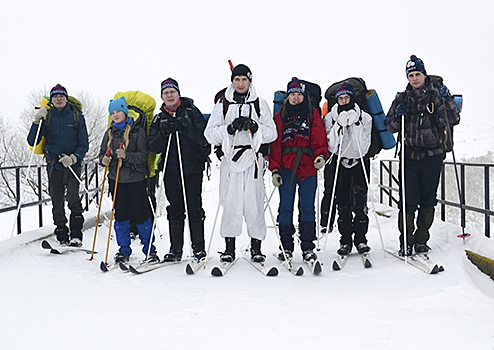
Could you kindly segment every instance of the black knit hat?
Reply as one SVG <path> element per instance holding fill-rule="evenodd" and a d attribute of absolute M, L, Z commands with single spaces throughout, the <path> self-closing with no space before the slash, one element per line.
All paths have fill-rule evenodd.
<path fill-rule="evenodd" d="M 418 71 L 422 73 L 427 76 L 427 75 L 423 61 L 421 59 L 414 55 L 412 55 L 407 63 L 406 68 L 406 76 L 408 77 L 409 72 Z"/>
<path fill-rule="evenodd" d="M 243 64 L 239 64 L 232 70 L 231 81 L 233 82 L 235 76 L 245 76 L 250 80 L 248 81 L 252 82 L 252 74 L 250 70 L 247 66 Z"/>
<path fill-rule="evenodd" d="M 176 89 L 180 96 L 180 92 L 179 87 L 177 81 L 170 77 L 166 79 L 161 83 L 161 93 L 162 93 L 164 89 L 170 87 Z"/>
<path fill-rule="evenodd" d="M 50 100 L 52 99 L 54 95 L 60 94 L 66 96 L 64 97 L 68 98 L 68 94 L 66 88 L 62 86 L 59 84 L 56 85 L 56 86 L 51 89 L 50 94 Z"/>

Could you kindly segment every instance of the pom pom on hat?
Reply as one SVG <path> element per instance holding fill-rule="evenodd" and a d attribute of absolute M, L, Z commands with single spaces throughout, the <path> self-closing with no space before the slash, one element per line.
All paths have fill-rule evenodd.
<path fill-rule="evenodd" d="M 231 76 L 231 81 L 233 82 L 235 76 L 246 76 L 251 83 L 252 81 L 252 74 L 250 70 L 247 66 L 243 64 L 240 64 L 233 68 Z"/>
<path fill-rule="evenodd" d="M 111 115 L 113 111 L 121 111 L 127 115 L 128 115 L 128 109 L 125 97 L 123 96 L 119 98 L 114 100 L 111 100 L 109 106 L 109 114 Z"/>
<path fill-rule="evenodd" d="M 415 55 L 411 55 L 410 60 L 407 62 L 406 67 L 406 76 L 408 77 L 409 72 L 418 71 L 424 74 L 425 75 L 427 75 L 423 61 Z"/>
<path fill-rule="evenodd" d="M 336 91 L 335 96 L 336 100 L 339 96 L 346 94 L 355 97 L 355 91 L 353 85 L 352 85 L 348 82 L 345 81 L 338 87 Z"/>
<path fill-rule="evenodd" d="M 302 83 L 297 77 L 293 77 L 291 81 L 287 84 L 287 95 L 289 95 L 291 93 L 297 92 L 301 93 L 305 95 L 305 84 Z"/>
<path fill-rule="evenodd" d="M 176 89 L 180 96 L 180 91 L 179 89 L 178 82 L 170 77 L 166 79 L 161 83 L 161 93 L 162 93 L 164 89 L 170 87 Z"/>
<path fill-rule="evenodd" d="M 50 100 L 52 99 L 54 95 L 61 94 L 68 98 L 68 94 L 66 89 L 62 85 L 58 84 L 56 86 L 51 89 L 50 94 Z"/>

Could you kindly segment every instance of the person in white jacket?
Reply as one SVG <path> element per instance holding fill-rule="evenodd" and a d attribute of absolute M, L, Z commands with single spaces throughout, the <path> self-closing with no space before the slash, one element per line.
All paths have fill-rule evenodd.
<path fill-rule="evenodd" d="M 368 218 L 367 197 L 368 185 L 365 178 L 363 165 L 368 175 L 370 168 L 370 160 L 365 156 L 371 144 L 372 117 L 361 109 L 355 100 L 355 93 L 354 88 L 349 82 L 343 82 L 338 88 L 335 94 L 337 102 L 324 120 L 328 138 L 329 151 L 340 158 L 336 188 L 336 200 L 338 211 L 338 229 L 340 233 L 340 247 L 337 252 L 340 255 L 349 255 L 354 244 L 360 254 L 371 251 L 367 244 L 366 234 L 368 230 Z"/>
<path fill-rule="evenodd" d="M 263 169 L 258 169 L 259 165 L 264 167 L 264 162 L 259 151 L 260 145 L 273 142 L 277 137 L 277 130 L 268 103 L 263 99 L 258 97 L 252 82 L 252 74 L 249 68 L 242 64 L 238 64 L 232 71 L 231 79 L 232 83 L 224 92 L 224 96 L 219 99 L 213 110 L 204 133 L 207 140 L 210 144 L 220 146 L 224 154 L 221 159 L 220 172 L 220 193 L 223 210 L 220 235 L 225 238 L 226 246 L 225 252 L 221 253 L 220 260 L 224 262 L 231 262 L 235 260 L 235 238 L 241 234 L 242 230 L 243 218 L 245 218 L 248 234 L 251 238 L 251 260 L 255 262 L 265 262 L 265 257 L 261 252 L 261 241 L 266 237 L 266 227 L 264 213 Z"/>

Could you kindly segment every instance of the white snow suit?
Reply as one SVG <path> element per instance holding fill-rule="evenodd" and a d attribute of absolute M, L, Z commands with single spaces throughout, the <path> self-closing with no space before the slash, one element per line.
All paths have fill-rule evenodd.
<path fill-rule="evenodd" d="M 277 130 L 268 103 L 259 97 L 260 117 L 257 113 L 253 102 L 258 98 L 255 88 L 250 84 L 245 103 L 240 104 L 233 100 L 234 88 L 232 83 L 226 90 L 224 97 L 229 103 L 228 110 L 224 116 L 222 98 L 218 101 L 213 110 L 204 133 L 208 143 L 215 145 L 221 145 L 224 155 L 221 160 L 220 171 L 220 196 L 225 180 L 226 185 L 221 204 L 223 208 L 222 220 L 220 232 L 222 237 L 235 237 L 240 235 L 242 231 L 242 216 L 246 222 L 248 235 L 252 238 L 264 240 L 266 233 L 266 228 L 263 205 L 264 201 L 263 180 L 263 169 L 257 169 L 257 163 L 264 167 L 264 162 L 261 155 L 257 153 L 262 144 L 270 143 L 277 138 Z M 227 128 L 237 117 L 248 117 L 257 122 L 259 127 L 256 133 L 252 137 L 255 155 L 251 147 L 251 138 L 247 131 L 239 131 L 234 144 L 235 135 L 228 134 Z M 249 149 L 243 151 L 237 160 L 232 161 L 228 173 L 228 164 L 231 158 L 243 149 L 238 147 L 245 146 Z"/>

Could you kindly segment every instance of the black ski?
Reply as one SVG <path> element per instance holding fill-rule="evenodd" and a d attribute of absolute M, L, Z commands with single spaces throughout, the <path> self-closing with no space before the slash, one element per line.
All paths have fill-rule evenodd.
<path fill-rule="evenodd" d="M 63 246 L 57 247 L 53 247 L 47 240 L 43 240 L 41 243 L 42 248 L 50 251 L 51 254 L 64 254 L 68 252 L 84 252 L 88 254 L 92 254 L 92 250 L 86 249 L 81 247 Z M 97 254 L 96 250 L 93 254 Z"/>
<path fill-rule="evenodd" d="M 216 266 L 215 265 L 211 271 L 211 275 L 219 277 L 224 276 L 227 272 L 235 263 L 238 259 L 237 257 L 233 262 L 220 262 L 220 264 Z"/>

